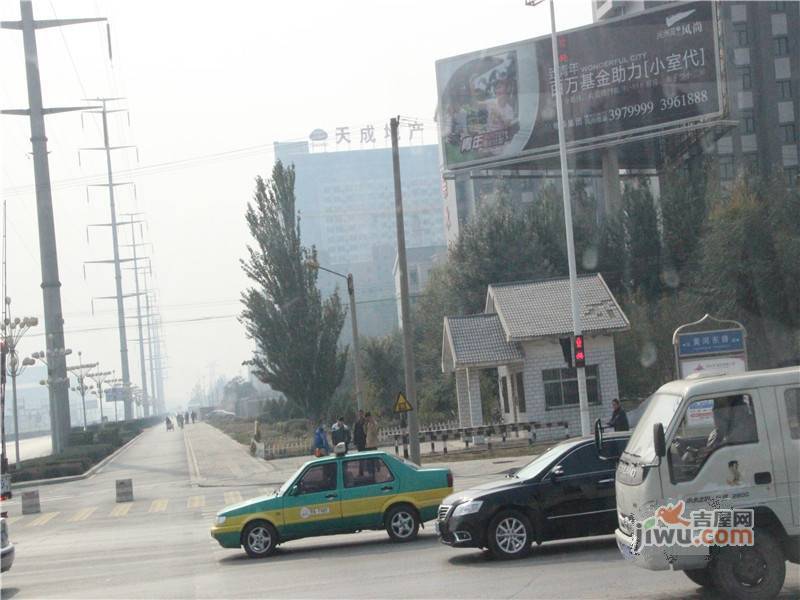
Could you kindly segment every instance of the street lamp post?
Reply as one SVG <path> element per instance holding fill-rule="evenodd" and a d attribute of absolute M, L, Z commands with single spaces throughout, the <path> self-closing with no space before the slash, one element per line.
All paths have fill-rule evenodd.
<path fill-rule="evenodd" d="M 104 422 L 103 407 L 103 385 L 113 373 L 113 371 L 98 372 L 96 371 L 87 373 L 86 376 L 94 382 L 96 386 L 96 394 L 98 397 L 99 406 L 100 410 L 101 424 Z"/>
<path fill-rule="evenodd" d="M 68 368 L 68 371 L 73 373 L 77 379 L 78 385 L 71 389 L 80 393 L 82 401 L 83 423 L 84 432 L 87 428 L 87 421 L 85 395 L 88 389 L 85 383 L 86 376 L 89 371 L 97 367 L 100 363 L 82 363 L 82 352 L 78 351 L 79 364 Z"/>
<path fill-rule="evenodd" d="M 16 381 L 17 376 L 33 363 L 30 359 L 26 358 L 20 363 L 16 348 L 21 339 L 30 328 L 38 324 L 38 319 L 34 317 L 28 317 L 11 319 L 10 314 L 11 298 L 6 296 L 5 300 L 7 316 L 2 323 L 2 337 L 5 344 L 5 350 L 8 356 L 7 371 L 12 381 L 12 396 L 14 420 L 15 446 L 16 459 L 15 463 L 18 467 L 20 460 L 18 407 Z M 3 465 L 7 464 L 5 432 L 5 406 L 3 402 L 1 419 L 3 419 L 2 461 Z"/>
<path fill-rule="evenodd" d="M 63 359 L 66 361 L 66 357 L 72 353 L 72 349 L 62 348 L 51 348 L 45 351 L 34 352 L 30 357 L 40 362 L 47 368 L 48 377 L 44 380 L 40 380 L 40 385 L 47 386 L 52 395 L 55 386 L 65 384 L 68 391 L 69 377 L 54 377 L 51 362 Z M 55 432 L 56 428 L 61 426 L 57 420 L 55 408 L 51 403 L 50 412 L 51 431 Z M 59 442 L 63 448 L 68 440 L 59 438 Z M 53 445 L 53 451 L 56 452 L 56 445 L 54 440 Z M 52 342 L 52 338 L 48 337 L 49 347 Z M 68 423 L 67 433 L 71 427 L 71 423 Z"/>
<path fill-rule="evenodd" d="M 561 177 L 568 260 L 572 319 L 574 336 L 582 335 L 582 327 L 577 286 L 577 275 L 573 233 L 572 210 L 570 195 L 566 146 L 563 112 L 562 86 L 556 29 L 554 0 L 549 0 L 551 27 L 551 43 L 556 102 Z M 577 369 L 580 418 L 582 435 L 589 435 L 591 431 L 590 417 L 586 384 L 585 367 L 581 366 Z M 526 5 L 533 6 L 540 4 L 544 0 L 525 0 Z"/>
<path fill-rule="evenodd" d="M 361 388 L 361 377 L 359 343 L 357 318 L 355 297 L 354 280 L 352 273 L 344 274 L 324 267 L 314 260 L 310 259 L 306 261 L 306 265 L 313 269 L 321 270 L 342 278 L 346 280 L 349 298 L 353 342 L 354 364 L 354 376 L 357 410 L 363 410 L 363 400 Z"/>

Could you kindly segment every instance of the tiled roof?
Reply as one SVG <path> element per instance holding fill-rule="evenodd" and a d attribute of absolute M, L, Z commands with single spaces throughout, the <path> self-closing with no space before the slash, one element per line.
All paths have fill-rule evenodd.
<path fill-rule="evenodd" d="M 502 324 L 506 339 L 514 341 L 571 333 L 573 330 L 569 278 L 561 278 L 537 281 L 517 282 L 490 285 L 487 294 L 487 312 L 496 312 Z M 619 331 L 629 329 L 629 321 L 617 303 L 600 274 L 578 276 L 577 289 L 581 307 L 582 328 L 584 332 Z"/>
<path fill-rule="evenodd" d="M 444 331 L 443 366 L 446 370 L 475 366 L 491 367 L 522 361 L 523 356 L 518 346 L 507 341 L 497 314 L 478 314 L 459 317 L 445 317 Z"/>

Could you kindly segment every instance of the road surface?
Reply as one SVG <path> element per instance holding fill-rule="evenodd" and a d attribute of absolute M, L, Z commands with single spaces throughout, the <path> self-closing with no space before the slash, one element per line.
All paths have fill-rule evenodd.
<path fill-rule="evenodd" d="M 250 458 L 242 447 L 204 423 L 169 433 L 160 428 L 150 429 L 94 476 L 86 480 L 40 487 L 42 514 L 21 516 L 18 498 L 3 507 L 10 513 L 11 538 L 18 547 L 14 568 L 2 577 L 2 598 L 325 598 L 599 598 L 714 599 L 679 573 L 642 571 L 623 562 L 611 536 L 544 544 L 523 561 L 496 562 L 483 551 L 452 549 L 439 544 L 429 524 L 415 543 L 393 545 L 383 531 L 303 540 L 286 544 L 267 560 L 249 560 L 242 551 L 221 549 L 209 536 L 209 527 L 216 511 L 224 505 L 267 492 L 286 478 L 302 459 L 286 459 L 267 463 Z M 530 460 L 526 458 L 452 463 L 457 488 L 501 477 L 504 471 Z M 115 479 L 132 477 L 135 501 L 131 503 L 115 504 Z M 789 565 L 783 599 L 800 597 L 800 574 L 796 565 Z"/>

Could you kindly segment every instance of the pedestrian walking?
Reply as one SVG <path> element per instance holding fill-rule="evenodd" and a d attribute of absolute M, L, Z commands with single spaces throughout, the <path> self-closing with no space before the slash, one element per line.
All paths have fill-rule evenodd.
<path fill-rule="evenodd" d="M 191 413 L 191 420 L 193 424 L 197 422 L 196 421 L 197 416 L 195 411 L 193 410 Z"/>
<path fill-rule="evenodd" d="M 365 416 L 366 424 L 365 428 L 366 432 L 366 450 L 377 450 L 378 444 L 378 426 L 374 416 L 368 411 Z"/>
<path fill-rule="evenodd" d="M 614 431 L 629 431 L 629 424 L 625 410 L 622 408 L 618 399 L 614 398 L 612 401 L 612 415 L 607 425 L 613 428 Z"/>
<path fill-rule="evenodd" d="M 180 413 L 179 412 L 176 416 L 176 420 L 178 424 L 179 428 L 181 428 L 182 429 L 184 424 L 183 415 Z"/>
<path fill-rule="evenodd" d="M 190 422 L 190 418 L 189 413 L 187 410 L 184 414 L 184 422 L 187 424 L 191 423 Z"/>
<path fill-rule="evenodd" d="M 319 457 L 329 454 L 331 449 L 327 437 L 323 422 L 319 421 L 316 429 L 313 435 L 313 452 L 314 456 Z"/>
<path fill-rule="evenodd" d="M 173 426 L 172 422 L 169 417 L 170 416 L 166 416 L 165 420 L 166 430 L 168 431 L 173 430 Z"/>
<path fill-rule="evenodd" d="M 353 427 L 353 441 L 358 451 L 360 452 L 366 450 L 366 424 L 364 412 L 363 410 L 359 410 L 357 419 Z"/>
<path fill-rule="evenodd" d="M 338 443 L 344 443 L 346 448 L 350 445 L 351 439 L 351 434 L 349 429 L 345 423 L 343 417 L 339 416 L 333 425 L 331 431 L 331 436 L 334 449 Z"/>

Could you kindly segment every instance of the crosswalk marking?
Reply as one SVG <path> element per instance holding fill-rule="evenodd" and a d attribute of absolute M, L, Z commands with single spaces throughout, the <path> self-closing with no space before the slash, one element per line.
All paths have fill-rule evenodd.
<path fill-rule="evenodd" d="M 226 505 L 236 504 L 242 501 L 242 494 L 238 491 L 229 491 L 224 493 L 224 500 Z"/>
<path fill-rule="evenodd" d="M 202 495 L 198 495 L 196 496 L 192 496 L 188 498 L 187 503 L 187 508 L 190 509 L 197 508 L 201 508 L 205 506 L 205 497 Z"/>
<path fill-rule="evenodd" d="M 75 513 L 72 517 L 67 520 L 70 522 L 77 522 L 82 521 L 87 519 L 96 511 L 97 507 L 87 507 Z"/>
<path fill-rule="evenodd" d="M 148 511 L 150 513 L 161 512 L 165 512 L 169 503 L 169 499 L 163 498 L 159 499 L 153 500 Z"/>
<path fill-rule="evenodd" d="M 121 503 L 116 505 L 109 515 L 112 517 L 122 517 L 126 516 L 132 507 L 133 503 L 127 502 L 129 503 Z"/>
<path fill-rule="evenodd" d="M 57 511 L 55 512 L 45 513 L 38 517 L 26 525 L 29 527 L 34 526 L 40 526 L 45 524 L 55 517 L 61 513 Z"/>

